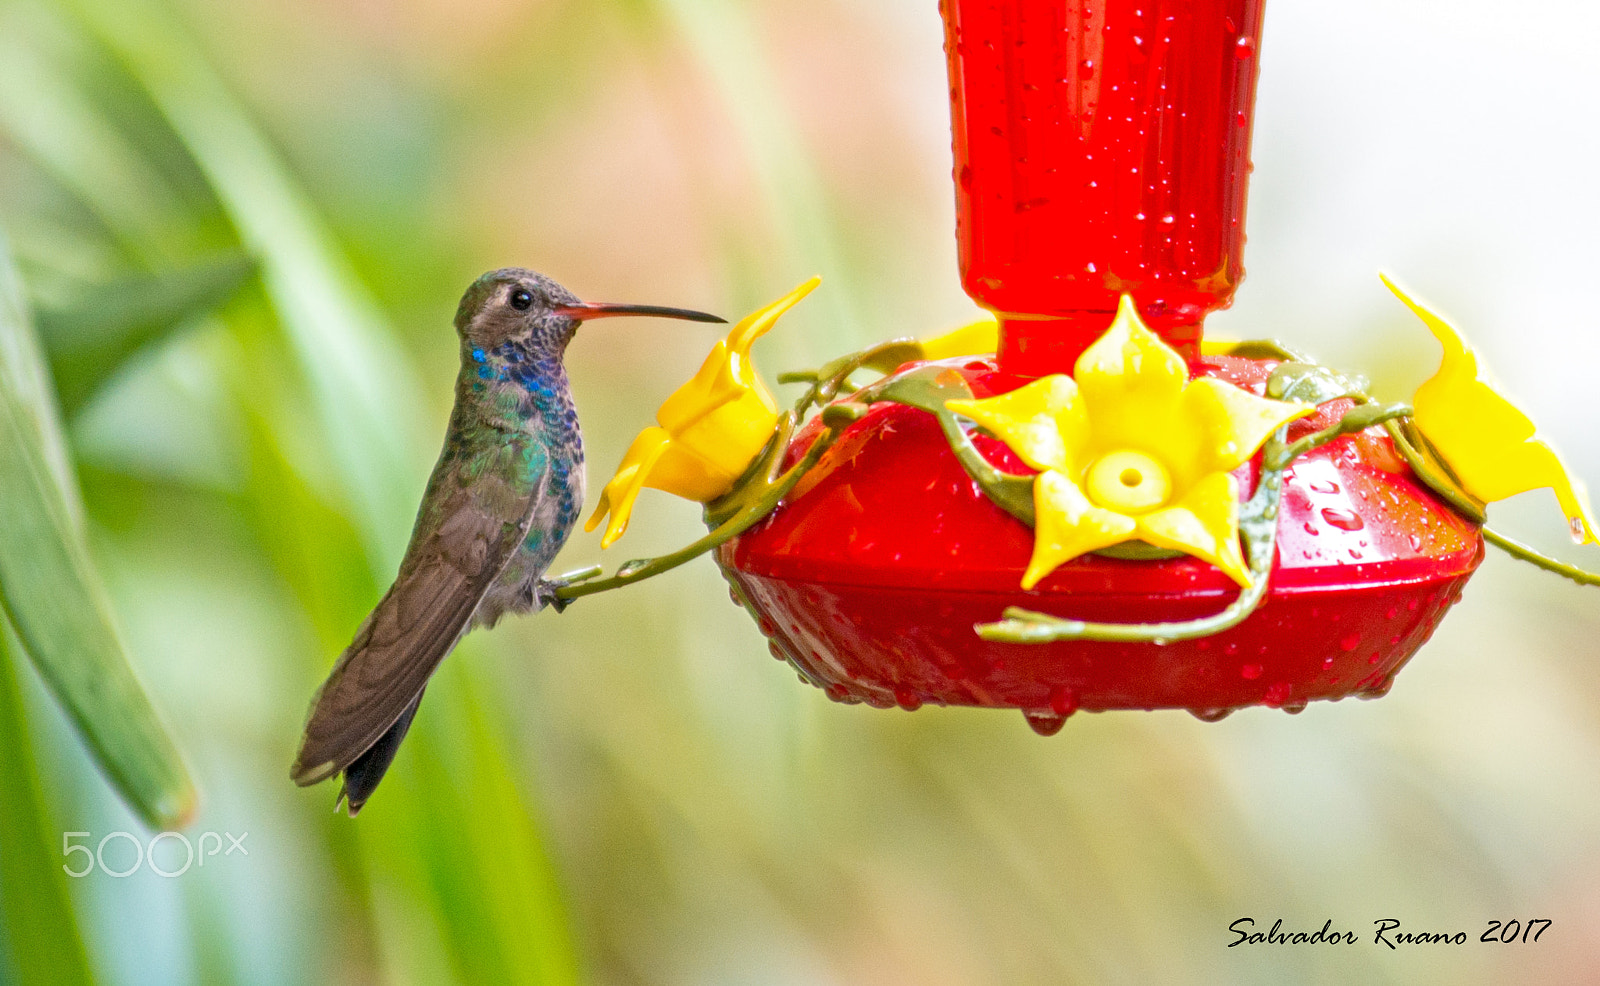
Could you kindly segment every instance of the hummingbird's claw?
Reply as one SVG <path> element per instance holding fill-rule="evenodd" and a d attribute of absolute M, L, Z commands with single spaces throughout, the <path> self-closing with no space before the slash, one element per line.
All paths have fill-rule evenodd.
<path fill-rule="evenodd" d="M 573 600 L 557 595 L 557 590 L 575 581 L 581 581 L 585 578 L 593 578 L 592 574 L 578 579 L 560 578 L 548 580 L 540 579 L 534 584 L 532 601 L 535 612 L 548 606 L 561 614 Z"/>

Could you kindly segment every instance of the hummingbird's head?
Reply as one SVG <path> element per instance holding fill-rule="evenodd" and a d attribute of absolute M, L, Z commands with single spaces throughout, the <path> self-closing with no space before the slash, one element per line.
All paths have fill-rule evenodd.
<path fill-rule="evenodd" d="M 625 305 L 581 302 L 563 287 L 544 275 L 523 268 L 504 268 L 484 274 L 466 290 L 454 322 L 466 348 L 492 352 L 509 343 L 535 359 L 561 359 L 580 322 L 598 318 L 631 315 L 646 315 L 718 323 L 726 321 L 716 316 L 691 310 L 639 305 Z"/>

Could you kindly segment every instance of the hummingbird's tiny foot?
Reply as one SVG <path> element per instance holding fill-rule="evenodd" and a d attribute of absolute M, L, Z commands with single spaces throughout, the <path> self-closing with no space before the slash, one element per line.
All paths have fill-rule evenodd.
<path fill-rule="evenodd" d="M 550 606 L 558 613 L 562 613 L 572 600 L 557 595 L 558 590 L 570 584 L 570 579 L 556 579 L 552 580 L 540 579 L 534 584 L 532 596 L 535 610 Z"/>

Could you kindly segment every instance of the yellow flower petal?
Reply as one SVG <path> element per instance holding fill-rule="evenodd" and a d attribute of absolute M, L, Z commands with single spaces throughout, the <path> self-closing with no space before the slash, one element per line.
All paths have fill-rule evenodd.
<path fill-rule="evenodd" d="M 754 393 L 747 392 L 733 402 L 725 404 L 698 421 L 694 428 L 676 437 L 646 478 L 646 485 L 691 500 L 708 502 L 728 492 L 750 463 L 772 437 L 778 416 L 765 408 Z"/>
<path fill-rule="evenodd" d="M 1134 519 L 1094 506 L 1072 480 L 1058 472 L 1051 470 L 1039 473 L 1034 482 L 1036 533 L 1032 557 L 1021 583 L 1022 589 L 1030 589 L 1041 579 L 1060 565 L 1083 554 L 1127 540 L 1135 530 Z"/>
<path fill-rule="evenodd" d="M 1544 486 L 1552 488 L 1577 542 L 1600 543 L 1585 489 L 1571 477 L 1553 449 L 1537 437 L 1534 422 L 1494 389 L 1473 351 L 1450 324 L 1405 293 L 1385 275 L 1382 281 L 1425 323 L 1444 349 L 1440 370 L 1420 387 L 1413 398 L 1416 426 L 1440 454 L 1466 490 L 1485 503 Z"/>
<path fill-rule="evenodd" d="M 1169 420 L 1175 417 L 1176 405 L 1188 379 L 1188 367 L 1180 355 L 1141 323 L 1130 295 L 1123 295 L 1111 327 L 1078 358 L 1073 375 L 1084 396 L 1095 426 L 1097 442 L 1112 447 L 1135 443 L 1124 441 L 1121 434 L 1139 435 L 1163 431 Z"/>
<path fill-rule="evenodd" d="M 1243 588 L 1250 584 L 1249 572 L 1241 553 L 1238 531 L 1238 501 L 1233 477 L 1226 473 L 1218 472 L 1209 475 L 1196 484 L 1173 506 L 1136 518 L 1137 537 L 1151 544 L 1184 552 L 1214 564 Z"/>
<path fill-rule="evenodd" d="M 662 428 L 650 427 L 641 432 L 630 446 L 616 473 L 603 490 L 597 508 L 585 524 L 585 531 L 593 531 L 609 511 L 611 516 L 602 540 L 602 548 L 608 547 L 626 531 L 634 502 L 656 462 L 671 444 L 671 435 Z"/>
<path fill-rule="evenodd" d="M 1212 377 L 1193 380 L 1184 391 L 1180 413 L 1201 423 L 1205 432 L 1204 451 L 1207 458 L 1200 465 L 1200 473 L 1229 472 L 1247 460 L 1283 424 L 1315 413 L 1315 406 L 1259 397 L 1227 382 Z"/>
<path fill-rule="evenodd" d="M 820 276 L 813 276 L 793 289 L 785 295 L 759 309 L 740 321 L 728 334 L 727 343 L 730 349 L 742 357 L 748 357 L 753 342 L 772 328 L 780 317 L 815 289 L 821 282 Z"/>
<path fill-rule="evenodd" d="M 777 406 L 748 359 L 753 342 L 773 326 L 780 316 L 821 283 L 815 276 L 781 298 L 747 316 L 717 342 L 695 376 L 669 396 L 657 412 L 658 427 L 647 428 L 634 440 L 613 478 L 603 490 L 596 510 L 585 526 L 592 531 L 609 511 L 611 518 L 601 545 L 607 548 L 625 532 L 639 489 L 648 486 L 704 503 L 726 494 L 773 437 L 778 419 Z"/>
<path fill-rule="evenodd" d="M 1087 438 L 1087 424 L 1078 401 L 1078 388 L 1071 378 L 1057 374 L 1041 378 L 1012 392 L 979 400 L 953 400 L 945 402 L 948 409 L 971 419 L 1003 441 L 1027 463 L 1038 470 L 1055 469 L 1074 477 L 1084 464 L 1078 461 Z"/>
<path fill-rule="evenodd" d="M 1181 356 L 1141 323 L 1130 296 L 1124 295 L 1112 325 L 1078 360 L 1074 375 L 1079 385 L 1092 439 L 1089 454 L 1096 456 L 1129 447 L 1152 455 L 1167 465 L 1178 488 L 1185 488 L 1202 475 L 1204 431 L 1200 421 L 1183 413 L 1181 401 L 1188 378 L 1187 365 Z"/>
<path fill-rule="evenodd" d="M 936 360 L 969 355 L 993 354 L 998 350 L 998 322 L 992 315 L 946 333 L 920 342 L 924 360 Z"/>
<path fill-rule="evenodd" d="M 772 328 L 780 316 L 794 306 L 820 283 L 820 277 L 813 277 L 779 299 L 759 309 L 739 322 L 712 350 L 695 376 L 667 398 L 658 411 L 657 420 L 662 427 L 675 434 L 686 432 L 702 417 L 747 392 L 754 393 L 768 410 L 776 415 L 777 405 L 749 361 L 750 348 L 755 340 Z"/>

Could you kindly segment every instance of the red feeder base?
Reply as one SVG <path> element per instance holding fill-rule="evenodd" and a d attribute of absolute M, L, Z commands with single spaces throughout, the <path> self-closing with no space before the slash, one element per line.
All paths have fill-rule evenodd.
<path fill-rule="evenodd" d="M 930 415 L 904 406 L 881 403 L 848 429 L 770 519 L 720 548 L 717 560 L 755 614 L 775 653 L 836 701 L 914 708 L 929 703 L 1021 708 L 1037 731 L 1052 734 L 1074 710 L 1184 708 L 1209 720 L 1241 706 L 1264 704 L 1298 712 L 1309 700 L 1384 695 L 1399 667 L 1424 643 L 1483 557 L 1483 542 L 1476 529 L 1416 480 L 1380 428 L 1339 439 L 1299 458 L 1285 475 L 1271 591 L 1256 612 L 1233 629 L 1200 639 L 1166 644 L 1081 641 L 1021 645 L 984 641 L 972 629 L 1014 606 L 1082 620 L 1143 623 L 1191 619 L 1219 611 L 1237 596 L 1237 586 L 1212 566 L 1192 558 L 1136 562 L 1089 554 L 1062 566 L 1028 592 L 1018 587 L 1032 549 L 1033 532 L 996 507 L 964 472 Z M 1216 356 L 1196 362 L 1196 374 L 1224 378 L 1259 394 L 1274 363 Z M 979 398 L 1007 391 L 1026 381 L 998 374 L 992 360 L 975 360 L 960 369 Z M 1020 474 L 1031 471 L 1000 442 L 979 435 L 977 445 L 995 465 Z M 1335 421 L 1349 403 L 1337 400 L 1294 428 L 1291 437 Z M 789 454 L 798 458 L 818 432 L 815 422 L 796 437 Z M 1256 463 L 1236 472 L 1243 490 L 1254 489 Z"/>

